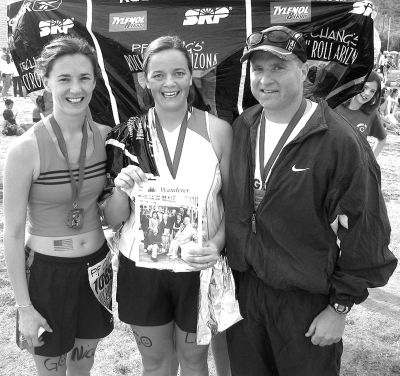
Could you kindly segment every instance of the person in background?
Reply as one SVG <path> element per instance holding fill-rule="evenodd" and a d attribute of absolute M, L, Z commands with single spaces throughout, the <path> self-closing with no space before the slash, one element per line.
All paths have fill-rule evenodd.
<path fill-rule="evenodd" d="M 386 131 L 393 132 L 396 134 L 400 134 L 400 126 L 399 117 L 400 111 L 390 112 L 389 109 L 391 106 L 393 109 L 393 99 L 390 95 L 393 89 L 384 88 L 383 91 L 384 92 L 383 97 L 381 100 L 381 105 L 379 109 L 380 116 Z M 398 108 L 400 108 L 400 98 L 397 98 L 398 102 Z"/>
<path fill-rule="evenodd" d="M 1 66 L 1 75 L 3 87 L 2 90 L 2 95 L 3 99 L 8 97 L 8 92 L 11 86 L 12 82 L 13 69 L 13 65 L 11 62 L 11 58 L 9 54 L 4 54 L 0 57 L 3 62 Z"/>
<path fill-rule="evenodd" d="M 17 124 L 16 119 L 17 113 L 14 114 L 12 110 L 14 102 L 10 99 L 6 99 L 5 102 L 6 109 L 3 112 L 4 124 L 2 133 L 5 135 L 10 136 L 15 135 L 19 136 L 23 134 L 25 130 Z"/>
<path fill-rule="evenodd" d="M 100 221 L 97 200 L 103 189 L 105 178 L 106 153 L 104 143 L 109 127 L 93 122 L 88 114 L 89 106 L 99 73 L 95 51 L 85 40 L 69 37 L 62 37 L 51 41 L 44 47 L 40 57 L 36 61 L 36 69 L 53 98 L 54 107 L 52 113 L 27 131 L 8 149 L 4 175 L 4 210 L 5 216 L 4 243 L 7 268 L 15 296 L 20 332 L 25 337 L 29 351 L 33 356 L 39 376 L 89 375 L 93 365 L 95 352 L 100 339 L 107 336 L 113 329 L 113 317 L 110 312 L 111 288 L 101 291 L 109 291 L 104 300 L 89 283 L 88 275 L 102 277 L 102 282 L 112 283 L 111 259 Z M 99 263 L 104 269 L 104 273 L 95 274 Z"/>
<path fill-rule="evenodd" d="M 182 376 L 205 376 L 209 374 L 207 360 L 208 346 L 196 345 L 196 338 L 200 276 L 200 270 L 212 267 L 225 245 L 225 230 L 223 200 L 228 178 L 228 164 L 231 147 L 231 128 L 229 124 L 208 113 L 191 106 L 193 69 L 189 54 L 182 41 L 177 36 L 163 36 L 151 42 L 144 53 L 143 66 L 147 90 L 153 103 L 146 115 L 141 118 L 144 136 L 150 134 L 160 183 L 189 188 L 199 192 L 206 198 L 203 210 L 204 241 L 201 247 L 192 249 L 186 260 L 194 269 L 190 272 L 178 272 L 137 267 L 130 257 L 130 249 L 136 235 L 132 231 L 135 218 L 126 190 L 130 191 L 135 184 L 143 184 L 148 180 L 141 164 L 130 164 L 115 173 L 113 194 L 103 204 L 106 222 L 113 226 L 125 221 L 120 237 L 120 262 L 117 287 L 119 316 L 122 321 L 130 324 L 137 340 L 143 363 L 143 375 L 165 376 L 170 374 L 177 354 Z M 107 147 L 116 148 L 115 156 L 122 142 L 136 142 L 128 128 L 126 122 L 110 133 Z M 216 357 L 223 360 L 220 368 L 229 375 L 229 361 L 226 357 Z M 140 338 L 145 337 L 151 346 L 141 346 Z M 225 336 L 218 335 L 222 340 L 226 347 Z M 132 154 L 136 150 L 128 150 Z M 172 164 L 169 160 L 177 162 Z"/>
<path fill-rule="evenodd" d="M 387 98 L 389 95 L 389 89 L 385 87 L 382 87 L 381 97 L 380 101 L 379 110 L 380 115 L 383 116 L 385 115 L 387 108 Z"/>
<path fill-rule="evenodd" d="M 354 96 L 342 104 L 335 108 L 335 111 L 342 116 L 365 137 L 370 136 L 375 137 L 377 140 L 373 147 L 373 151 L 376 158 L 382 150 L 386 142 L 386 131 L 381 120 L 378 110 L 380 105 L 381 97 L 381 81 L 377 73 L 372 70 L 365 83 L 362 92 Z"/>
<path fill-rule="evenodd" d="M 15 62 L 11 62 L 12 66 L 13 74 L 12 72 L 12 77 L 13 93 L 14 97 L 18 97 L 17 96 L 26 98 L 26 96 L 22 83 L 22 81 L 19 73 L 14 63 Z"/>
<path fill-rule="evenodd" d="M 387 54 L 388 53 L 384 52 L 379 56 L 378 68 L 383 76 L 383 83 L 385 83 L 387 78 L 387 65 L 388 59 Z"/>
<path fill-rule="evenodd" d="M 388 99 L 388 110 L 390 114 L 396 113 L 398 111 L 399 107 L 399 93 L 397 88 L 393 88 L 390 93 L 390 95 Z"/>
<path fill-rule="evenodd" d="M 32 110 L 32 119 L 33 125 L 41 120 L 40 111 L 39 107 L 35 103 Z"/>
<path fill-rule="evenodd" d="M 396 107 L 398 102 L 398 89 L 396 88 L 389 88 L 391 89 L 386 89 L 388 90 L 388 94 L 385 99 L 384 103 L 382 105 L 383 111 L 383 115 L 386 116 L 392 114 Z"/>
<path fill-rule="evenodd" d="M 234 122 L 229 185 L 226 202 L 226 233 L 228 262 L 236 274 L 238 300 L 244 320 L 228 330 L 228 344 L 233 375 L 260 376 L 339 376 L 343 348 L 341 339 L 345 328 L 346 315 L 354 305 L 363 302 L 368 296 L 368 288 L 385 285 L 396 267 L 397 259 L 389 250 L 390 226 L 380 186 L 380 170 L 366 139 L 322 100 L 318 104 L 303 97 L 303 86 L 308 70 L 306 41 L 300 33 L 283 26 L 276 26 L 249 35 L 241 62 L 248 60 L 250 64 L 250 88 L 259 104 L 245 110 Z M 232 336 L 237 328 L 241 329 L 242 337 Z"/>

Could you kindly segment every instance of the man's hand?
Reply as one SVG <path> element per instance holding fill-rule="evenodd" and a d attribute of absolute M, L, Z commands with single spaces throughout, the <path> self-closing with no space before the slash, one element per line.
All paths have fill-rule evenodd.
<path fill-rule="evenodd" d="M 312 344 L 322 346 L 327 346 L 340 341 L 343 335 L 345 324 L 346 314 L 340 314 L 335 311 L 332 307 L 328 305 L 325 309 L 316 316 L 310 326 L 305 336 L 307 337 L 311 337 Z"/>

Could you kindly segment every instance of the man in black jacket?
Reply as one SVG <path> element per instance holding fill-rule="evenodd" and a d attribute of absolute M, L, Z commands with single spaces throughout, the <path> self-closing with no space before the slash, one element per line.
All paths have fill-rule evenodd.
<path fill-rule="evenodd" d="M 250 82 L 252 93 L 260 104 L 246 110 L 235 122 L 228 197 L 226 201 L 226 221 L 227 253 L 230 265 L 235 272 L 238 284 L 237 294 L 244 321 L 228 332 L 233 375 L 326 376 L 339 375 L 345 317 L 354 304 L 359 304 L 368 297 L 368 288 L 386 285 L 398 262 L 389 249 L 390 228 L 385 205 L 380 188 L 380 169 L 366 140 L 322 101 L 317 104 L 303 98 L 303 84 L 308 72 L 306 45 L 301 34 L 281 26 L 275 26 L 247 37 L 247 49 L 240 61 L 250 60 Z M 243 328 L 251 350 L 244 348 L 235 331 Z M 242 357 L 243 353 L 254 353 L 255 357 Z"/>

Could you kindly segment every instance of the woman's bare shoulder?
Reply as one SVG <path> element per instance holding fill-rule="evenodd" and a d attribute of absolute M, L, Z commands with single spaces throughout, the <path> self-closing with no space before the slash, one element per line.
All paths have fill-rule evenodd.
<path fill-rule="evenodd" d="M 94 124 L 99 130 L 101 134 L 104 141 L 105 141 L 108 134 L 111 130 L 113 128 L 107 125 L 102 124 L 95 122 L 94 123 Z"/>
<path fill-rule="evenodd" d="M 31 127 L 30 129 L 20 136 L 16 137 L 16 139 L 11 142 L 7 151 L 7 155 L 11 154 L 19 154 L 24 157 L 31 157 L 36 155 L 38 149 L 37 145 L 36 136 L 34 132 L 34 127 Z"/>
<path fill-rule="evenodd" d="M 231 138 L 232 130 L 232 128 L 230 124 L 226 121 L 221 119 L 214 115 L 210 114 L 209 113 L 210 131 L 211 133 L 212 131 L 212 136 L 216 137 L 222 141 L 225 139 L 226 141 L 226 137 Z"/>
<path fill-rule="evenodd" d="M 32 127 L 22 135 L 17 137 L 9 146 L 6 155 L 6 164 L 9 168 L 17 170 L 21 172 L 23 171 L 27 171 L 31 172 L 36 170 L 39 157 L 39 150 L 36 138 L 34 131 L 34 127 Z"/>

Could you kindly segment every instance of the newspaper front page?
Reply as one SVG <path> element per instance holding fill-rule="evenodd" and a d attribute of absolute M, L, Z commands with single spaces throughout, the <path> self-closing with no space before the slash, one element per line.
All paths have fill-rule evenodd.
<path fill-rule="evenodd" d="M 141 186 L 137 186 L 130 195 L 134 202 L 135 211 L 134 232 L 134 241 L 132 248 L 131 256 L 136 265 L 141 267 L 172 270 L 176 272 L 189 271 L 195 270 L 185 261 L 189 251 L 202 246 L 202 214 L 203 203 L 199 193 L 181 186 L 162 184 L 159 179 L 149 181 Z"/>

